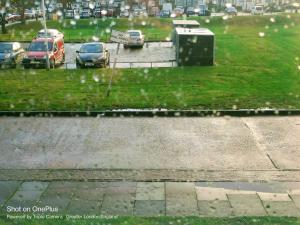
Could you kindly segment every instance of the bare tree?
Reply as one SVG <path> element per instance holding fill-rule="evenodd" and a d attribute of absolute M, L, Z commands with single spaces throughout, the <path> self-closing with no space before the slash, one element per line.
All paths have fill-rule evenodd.
<path fill-rule="evenodd" d="M 1 30 L 2 34 L 3 34 L 7 33 L 6 26 L 6 9 L 7 5 L 6 4 L 6 0 L 0 0 L 0 14 Z"/>

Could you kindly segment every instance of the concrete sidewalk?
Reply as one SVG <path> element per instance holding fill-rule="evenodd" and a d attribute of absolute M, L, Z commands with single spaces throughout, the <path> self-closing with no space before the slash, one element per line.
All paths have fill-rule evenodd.
<path fill-rule="evenodd" d="M 244 216 L 285 216 L 300 217 L 300 183 L 221 183 L 158 182 L 62 182 L 34 182 L 2 181 L 0 184 L 0 203 L 3 215 L 14 214 L 7 211 L 8 207 L 27 207 L 33 209 L 33 207 L 47 207 L 58 208 L 55 212 L 36 213 L 36 214 L 83 215 L 103 215 L 144 216 L 194 216 L 217 217 Z"/>
<path fill-rule="evenodd" d="M 192 180 L 263 180 L 300 181 L 300 117 L 296 116 L 287 117 L 209 118 L 69 118 L 0 118 L 0 168 L 1 172 L 0 179 L 20 179 L 15 177 L 37 175 L 35 179 L 42 180 L 47 178 L 46 174 L 69 177 L 71 179 L 79 179 L 75 176 L 85 170 L 86 174 L 81 174 L 87 179 L 115 178 L 131 180 L 137 177 L 151 179 L 175 180 L 190 176 Z M 70 177 L 59 172 L 64 171 L 71 173 Z"/>

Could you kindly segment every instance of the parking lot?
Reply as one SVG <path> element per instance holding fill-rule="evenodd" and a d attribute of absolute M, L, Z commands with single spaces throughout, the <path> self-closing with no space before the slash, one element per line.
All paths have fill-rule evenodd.
<path fill-rule="evenodd" d="M 124 49 L 122 44 L 120 48 L 118 55 L 116 53 L 118 43 L 106 43 L 105 46 L 109 50 L 110 54 L 110 67 L 112 67 L 115 58 L 117 58 L 116 68 L 141 68 L 164 67 L 176 67 L 175 54 L 175 49 L 172 45 L 172 42 L 146 42 L 143 48 Z M 65 49 L 66 59 L 65 64 L 59 68 L 76 69 L 75 58 L 76 60 L 76 50 L 79 50 L 82 44 L 83 43 L 65 43 Z M 29 43 L 24 43 L 25 48 Z"/>

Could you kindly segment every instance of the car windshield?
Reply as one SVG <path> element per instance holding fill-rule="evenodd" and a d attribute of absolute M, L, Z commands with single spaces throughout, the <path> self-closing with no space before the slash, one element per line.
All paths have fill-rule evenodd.
<path fill-rule="evenodd" d="M 139 37 L 140 36 L 140 32 L 134 32 L 136 31 L 132 32 L 128 32 L 131 37 Z"/>
<path fill-rule="evenodd" d="M 262 7 L 256 7 L 256 10 L 262 10 Z"/>
<path fill-rule="evenodd" d="M 32 42 L 29 47 L 28 50 L 29 51 L 35 51 L 39 52 L 37 51 L 43 52 L 47 50 L 46 47 L 46 42 L 40 41 L 36 42 Z M 52 42 L 48 42 L 48 51 L 51 51 L 53 46 L 53 43 Z"/>
<path fill-rule="evenodd" d="M 100 44 L 86 44 L 88 45 L 83 45 L 80 49 L 80 53 L 101 53 L 103 50 L 103 46 Z"/>
<path fill-rule="evenodd" d="M 56 36 L 56 35 L 58 35 L 53 32 L 49 32 L 48 31 L 47 36 L 45 32 L 39 32 L 38 35 L 38 37 L 43 38 L 41 37 L 46 37 L 44 38 L 48 37 L 48 38 Z"/>
<path fill-rule="evenodd" d="M 0 44 L 0 53 L 10 53 L 12 50 L 12 44 Z"/>

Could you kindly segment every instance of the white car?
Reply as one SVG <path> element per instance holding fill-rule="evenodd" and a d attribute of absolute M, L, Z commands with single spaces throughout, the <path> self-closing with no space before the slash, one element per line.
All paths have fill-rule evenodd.
<path fill-rule="evenodd" d="M 127 32 L 129 35 L 129 39 L 127 44 L 124 44 L 124 48 L 133 47 L 143 47 L 144 43 L 144 36 L 140 30 L 128 30 Z"/>
<path fill-rule="evenodd" d="M 252 7 L 251 12 L 252 15 L 263 15 L 264 13 L 263 6 L 259 5 L 256 5 Z"/>

